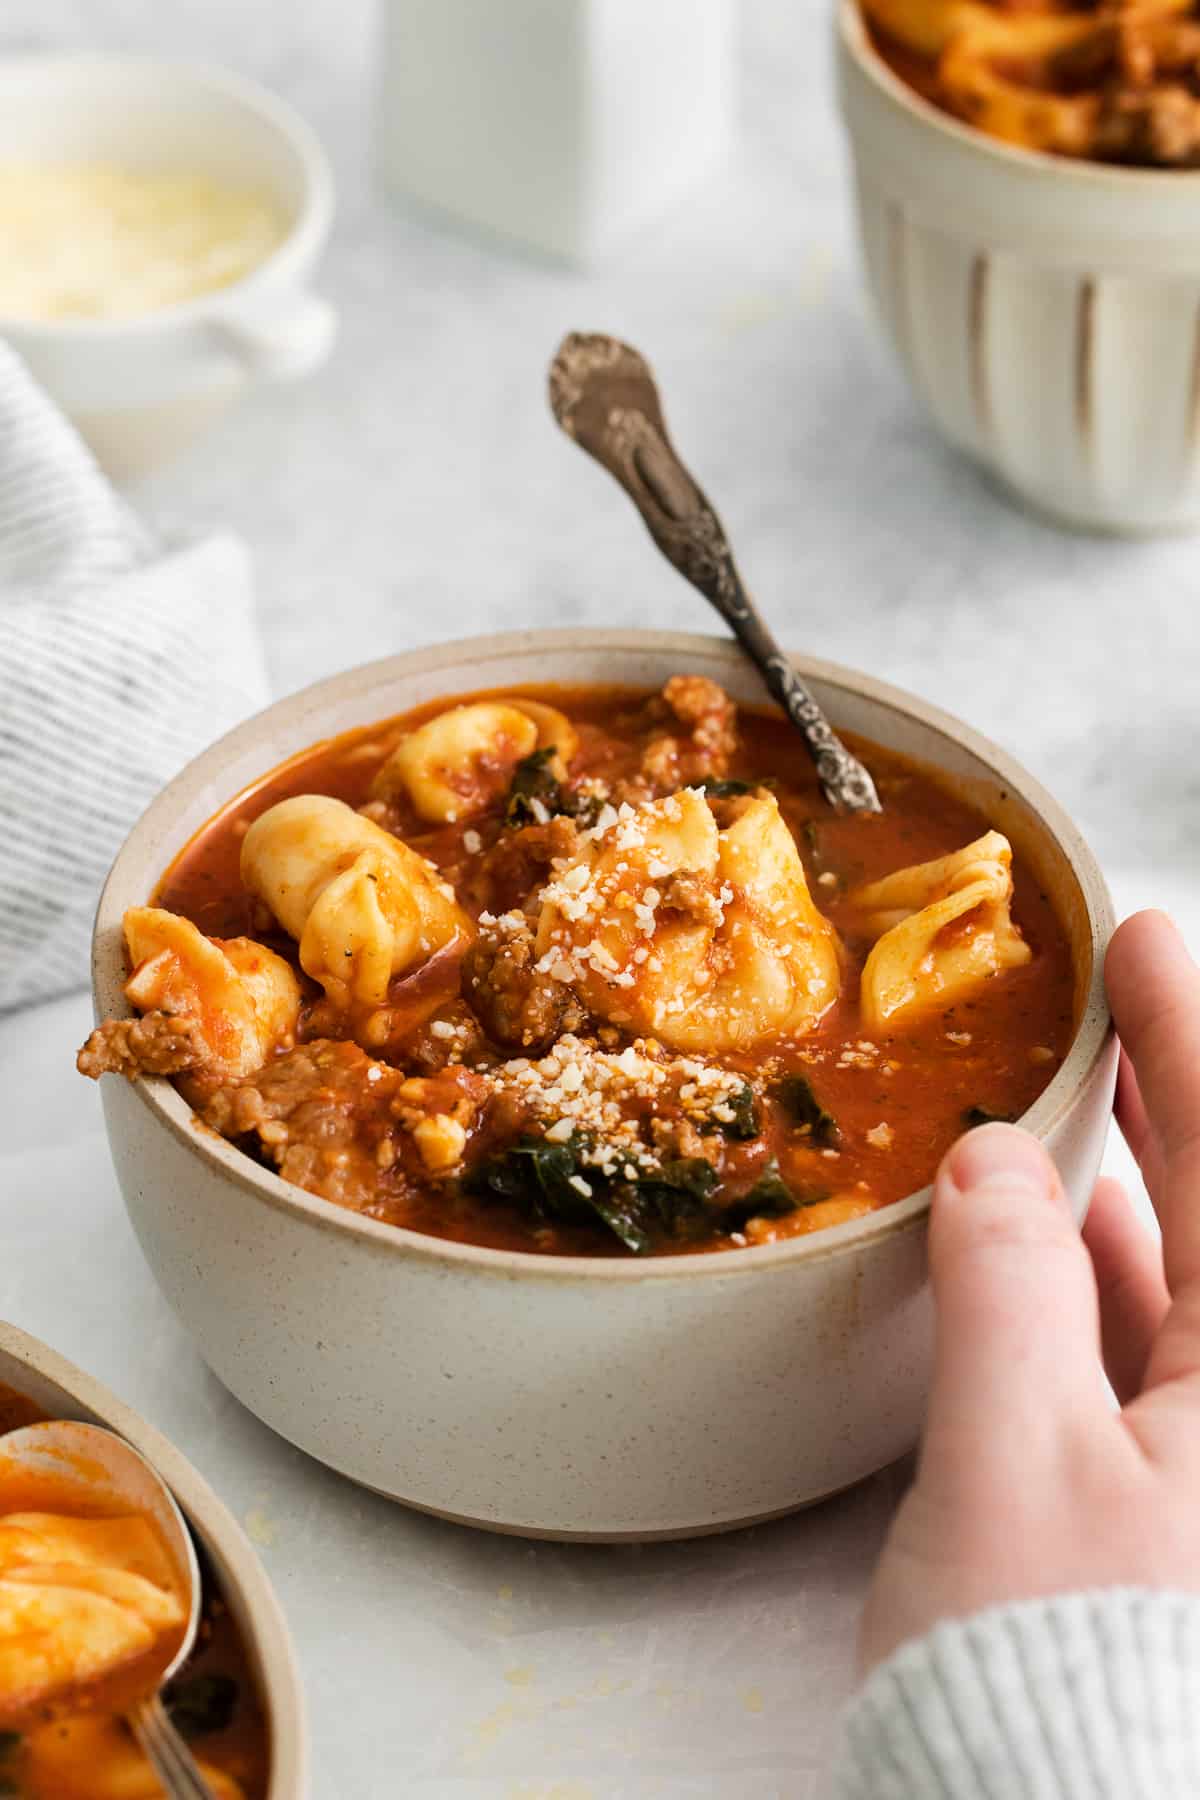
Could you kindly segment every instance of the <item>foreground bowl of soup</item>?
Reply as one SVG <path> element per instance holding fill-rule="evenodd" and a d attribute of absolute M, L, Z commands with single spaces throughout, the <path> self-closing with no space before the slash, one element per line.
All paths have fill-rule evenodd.
<path fill-rule="evenodd" d="M 924 1250 L 929 1178 L 948 1143 L 983 1117 L 1017 1117 L 1050 1148 L 1081 1216 L 1103 1146 L 1116 1064 L 1100 973 L 1112 908 L 1088 849 L 1049 796 L 995 747 L 921 702 L 829 664 L 798 664 L 882 785 L 883 819 L 836 819 L 802 753 L 732 644 L 703 636 L 568 631 L 495 637 L 396 658 L 327 681 L 266 711 L 199 757 L 151 806 L 115 862 L 96 920 L 95 997 L 102 1028 L 83 1059 L 102 1080 L 109 1137 L 131 1220 L 158 1280 L 215 1373 L 264 1421 L 333 1468 L 413 1506 L 494 1529 L 596 1540 L 694 1534 L 773 1516 L 840 1489 L 906 1451 L 919 1431 L 932 1333 Z M 201 964 L 216 984 L 197 1005 L 187 972 Z"/>
<path fill-rule="evenodd" d="M 169 1711 L 203 1768 L 216 1800 L 303 1800 L 309 1791 L 307 1737 L 303 1696 L 288 1630 L 267 1579 L 238 1525 L 179 1452 L 106 1389 L 34 1337 L 0 1321 L 0 1435 L 44 1419 L 67 1419 L 105 1426 L 130 1442 L 166 1481 L 187 1519 L 202 1563 L 203 1605 L 196 1647 L 167 1693 Z M 101 1683 L 80 1682 L 16 1717 L 0 1707 L 0 1792 L 20 1800 L 153 1800 L 162 1790 L 112 1705 L 116 1696 Z M 134 1521 L 110 1519 L 99 1501 L 92 1519 L 41 1517 L 40 1524 L 62 1565 L 89 1564 L 80 1585 L 124 1598 L 104 1564 L 121 1546 L 120 1526 Z M 49 1570 L 59 1587 L 51 1591 L 59 1638 L 42 1634 L 8 1638 L 5 1672 L 10 1682 L 27 1653 L 38 1671 L 88 1655 L 88 1632 L 112 1639 L 112 1625 L 102 1617 L 75 1616 L 62 1603 L 66 1568 Z M 19 1505 L 26 1540 L 34 1522 L 27 1510 L 32 1503 L 44 1515 L 44 1496 L 14 1495 L 0 1482 L 0 1539 Z M 60 1534 L 80 1525 L 103 1525 L 100 1544 L 71 1543 L 64 1550 Z M 37 1569 L 26 1569 L 24 1580 L 37 1579 Z M 92 1595 L 93 1608 L 111 1603 Z"/>

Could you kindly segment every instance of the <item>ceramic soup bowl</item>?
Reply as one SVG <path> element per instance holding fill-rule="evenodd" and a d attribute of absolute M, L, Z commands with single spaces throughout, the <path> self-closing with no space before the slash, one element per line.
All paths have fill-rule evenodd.
<path fill-rule="evenodd" d="M 49 1417 L 102 1425 L 120 1434 L 148 1460 L 168 1484 L 214 1568 L 255 1677 L 269 1727 L 271 1770 L 266 1800 L 307 1800 L 309 1789 L 307 1717 L 297 1664 L 285 1621 L 264 1572 L 240 1527 L 191 1465 L 173 1445 L 99 1383 L 36 1338 L 0 1320 L 0 1383 L 28 1396 Z"/>
<path fill-rule="evenodd" d="M 1200 171 L 1125 167 L 1034 152 L 987 136 L 928 103 L 893 72 L 871 44 L 857 0 L 838 0 L 836 23 L 839 92 L 853 157 L 859 226 L 866 271 L 878 313 L 919 401 L 943 434 L 1025 502 L 1075 527 L 1130 534 L 1192 529 L 1200 522 L 1200 411 L 1196 403 L 1200 350 L 1200 281 L 1195 246 L 1200 220 Z"/>
<path fill-rule="evenodd" d="M 918 1434 L 930 1368 L 931 1318 L 924 1252 L 929 1189 L 866 1217 L 791 1242 L 708 1255 L 639 1259 L 533 1256 L 443 1241 L 352 1214 L 288 1184 L 200 1125 L 168 1081 L 102 1082 L 110 1143 L 132 1223 L 161 1287 L 217 1376 L 263 1421 L 326 1464 L 387 1495 L 454 1520 L 536 1536 L 612 1540 L 695 1535 L 771 1518 L 844 1487 L 908 1451 Z M 221 805 L 285 758 L 319 740 L 448 693 L 537 682 L 618 682 L 656 687 L 679 670 L 707 673 L 744 702 L 762 699 L 757 678 L 731 643 L 704 636 L 574 630 L 497 636 L 395 657 L 322 682 L 260 714 L 199 757 L 155 801 L 120 852 L 100 902 L 93 955 L 97 1015 L 123 1015 L 122 912 L 145 902 L 170 859 Z M 796 662 L 837 724 L 938 767 L 1016 843 L 1048 886 L 1074 949 L 1078 1027 L 1071 1052 L 1023 1123 L 1049 1148 L 1082 1217 L 1106 1136 L 1116 1063 L 1100 972 L 1112 906 L 1090 851 L 1054 801 L 1008 757 L 964 726 L 907 695 L 832 664 Z"/>

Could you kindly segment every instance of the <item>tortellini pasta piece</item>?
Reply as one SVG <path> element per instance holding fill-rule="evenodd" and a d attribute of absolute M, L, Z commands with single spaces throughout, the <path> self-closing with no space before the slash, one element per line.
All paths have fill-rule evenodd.
<path fill-rule="evenodd" d="M 1030 75 L 1042 68 L 1049 73 L 1055 57 L 1082 51 L 1097 28 L 1094 14 L 1006 14 L 989 7 L 971 17 L 969 27 L 950 36 L 939 65 L 939 78 L 950 106 L 986 134 L 1035 149 L 1078 156 L 1090 153 L 1101 108 L 1101 95 L 1097 88 L 1077 92 L 1055 91 L 1053 80 L 1040 87 Z"/>
<path fill-rule="evenodd" d="M 549 767 L 560 780 L 578 743 L 574 728 L 560 711 L 539 701 L 507 700 L 469 703 L 438 714 L 406 736 L 381 768 L 372 787 L 375 797 L 387 800 L 404 794 L 422 818 L 432 823 L 450 823 L 472 816 L 498 801 L 508 789 L 517 763 L 539 749 L 553 751 Z"/>
<path fill-rule="evenodd" d="M 992 7 L 968 0 L 864 0 L 864 9 L 870 21 L 899 43 L 921 55 L 932 58 L 938 56 L 952 37 L 979 20 L 986 21 L 993 11 Z"/>
<path fill-rule="evenodd" d="M 124 988 L 127 999 L 142 1013 L 157 1012 L 192 1023 L 198 1031 L 204 1047 L 204 1070 L 232 1079 L 259 1069 L 269 1053 L 293 1034 L 302 998 L 296 973 L 283 958 L 249 938 L 218 939 L 205 936 L 192 921 L 159 907 L 129 908 L 122 923 L 132 973 Z"/>
<path fill-rule="evenodd" d="M 531 720 L 537 728 L 536 749 L 552 751 L 548 766 L 557 780 L 565 780 L 570 763 L 578 747 L 578 735 L 570 720 L 558 709 L 544 702 L 520 697 L 506 702 Z"/>
<path fill-rule="evenodd" d="M 559 871 L 542 892 L 536 943 L 539 969 L 570 984 L 592 1014 L 686 1052 L 718 1052 L 746 1047 L 775 1034 L 808 1030 L 837 997 L 842 961 L 836 933 L 811 900 L 797 848 L 772 796 L 761 793 L 748 800 L 732 824 L 720 831 L 701 791 L 687 789 L 639 807 L 623 806 L 614 824 L 584 835 L 577 859 Z"/>
<path fill-rule="evenodd" d="M 163 1787 L 153 1768 L 120 1718 L 84 1713 L 31 1730 L 23 1740 L 17 1770 L 34 1794 L 53 1795 L 55 1800 L 162 1800 Z M 241 1784 L 200 1756 L 196 1760 L 215 1800 L 244 1800 Z"/>
<path fill-rule="evenodd" d="M 79 1683 L 94 1680 L 149 1652 L 164 1633 L 182 1628 L 186 1618 L 174 1572 L 151 1526 L 137 1515 L 87 1519 L 33 1511 L 0 1517 L 0 1718 L 51 1698 Z"/>
<path fill-rule="evenodd" d="M 469 942 L 473 927 L 435 867 L 407 845 L 341 801 L 325 795 L 299 795 L 273 805 L 248 828 L 241 850 L 241 874 L 244 885 L 264 902 L 298 944 L 301 967 L 340 1005 L 380 1005 L 386 998 L 390 979 L 409 972 L 455 941 Z"/>
<path fill-rule="evenodd" d="M 848 902 L 861 913 L 865 932 L 878 937 L 862 972 L 861 1007 L 866 1027 L 881 1030 L 912 1022 L 933 1011 L 941 1011 L 979 988 L 989 977 L 1029 962 L 1033 953 L 1012 920 L 1011 845 L 1002 834 L 992 831 L 950 856 L 899 870 L 848 895 Z"/>

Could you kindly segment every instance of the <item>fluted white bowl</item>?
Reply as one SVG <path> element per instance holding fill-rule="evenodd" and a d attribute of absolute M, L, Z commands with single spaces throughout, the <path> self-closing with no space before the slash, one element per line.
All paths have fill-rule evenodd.
<path fill-rule="evenodd" d="M 1026 502 L 1076 527 L 1131 534 L 1191 529 L 1200 517 L 1200 172 L 1116 167 L 1027 151 L 990 138 L 930 105 L 892 72 L 870 43 L 857 0 L 839 0 L 836 34 L 840 103 L 852 147 L 860 230 L 868 280 L 881 319 L 919 400 L 946 437 Z"/>

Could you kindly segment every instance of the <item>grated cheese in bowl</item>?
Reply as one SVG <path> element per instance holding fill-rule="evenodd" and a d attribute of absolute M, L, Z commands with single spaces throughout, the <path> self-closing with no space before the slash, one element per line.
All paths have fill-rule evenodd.
<path fill-rule="evenodd" d="M 253 189 L 229 185 L 196 173 L 147 172 L 98 163 L 41 164 L 0 162 L 0 317 L 44 321 L 129 318 L 177 304 L 239 281 L 269 256 L 287 235 L 288 222 L 269 198 Z"/>

